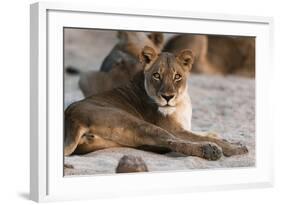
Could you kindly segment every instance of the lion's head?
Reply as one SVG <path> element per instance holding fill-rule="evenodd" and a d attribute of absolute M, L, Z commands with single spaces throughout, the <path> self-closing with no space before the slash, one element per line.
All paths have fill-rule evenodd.
<path fill-rule="evenodd" d="M 145 85 L 145 89 L 149 97 L 158 105 L 159 111 L 165 114 L 171 114 L 186 95 L 187 93 L 187 80 L 194 60 L 194 56 L 192 51 L 185 49 L 179 52 L 175 55 L 171 53 L 164 52 L 159 54 L 151 47 L 145 46 L 140 55 L 140 60 L 144 67 Z"/>

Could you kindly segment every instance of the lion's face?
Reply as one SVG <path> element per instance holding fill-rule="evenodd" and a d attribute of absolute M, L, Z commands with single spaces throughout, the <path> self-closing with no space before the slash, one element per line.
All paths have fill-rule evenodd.
<path fill-rule="evenodd" d="M 166 53 L 156 54 L 154 50 L 149 47 L 145 47 L 142 52 L 140 56 L 140 60 L 144 66 L 145 82 L 145 89 L 150 98 L 158 105 L 160 111 L 168 111 L 168 113 L 172 112 L 177 105 L 187 93 L 187 80 L 194 58 L 192 52 L 189 50 L 185 50 L 181 51 L 176 55 L 170 53 Z"/>

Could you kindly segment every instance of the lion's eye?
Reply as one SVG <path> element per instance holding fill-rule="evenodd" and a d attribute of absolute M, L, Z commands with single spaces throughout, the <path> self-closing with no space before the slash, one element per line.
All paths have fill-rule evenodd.
<path fill-rule="evenodd" d="M 178 81 L 181 80 L 182 76 L 180 74 L 176 74 L 174 78 L 177 82 Z"/>
<path fill-rule="evenodd" d="M 157 80 L 160 80 L 160 74 L 158 73 L 153 73 L 153 78 Z"/>

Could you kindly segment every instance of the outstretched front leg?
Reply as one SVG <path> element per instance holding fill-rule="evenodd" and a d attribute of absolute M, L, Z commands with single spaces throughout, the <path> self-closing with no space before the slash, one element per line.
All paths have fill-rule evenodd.
<path fill-rule="evenodd" d="M 184 140 L 187 140 L 193 142 L 201 142 L 206 141 L 214 143 L 221 147 L 224 155 L 228 157 L 230 156 L 244 154 L 248 153 L 248 151 L 247 147 L 238 142 L 239 143 L 233 143 L 221 138 L 217 134 L 213 133 L 200 134 L 196 134 L 196 133 L 180 129 L 181 130 L 172 131 L 173 134 L 179 137 Z"/>
<path fill-rule="evenodd" d="M 106 139 L 111 140 L 120 144 L 124 146 L 137 147 L 145 145 L 155 146 L 167 148 L 173 151 L 184 154 L 190 156 L 195 156 L 203 158 L 209 160 L 217 160 L 222 156 L 222 152 L 221 148 L 214 143 L 210 142 L 193 142 L 188 140 L 184 140 L 175 136 L 167 131 L 159 127 L 142 120 L 135 118 L 131 116 L 126 116 L 125 124 L 123 120 L 110 125 L 112 130 L 106 131 L 103 126 L 95 128 L 94 132 Z M 114 116 L 118 115 L 116 112 Z"/>
<path fill-rule="evenodd" d="M 94 105 L 85 110 L 77 109 L 79 111 L 79 115 L 77 115 L 75 107 L 66 111 L 65 128 L 70 129 L 65 132 L 65 155 L 69 155 L 78 149 L 81 154 L 86 153 L 90 151 L 94 151 L 95 137 L 96 136 L 105 140 L 105 144 L 110 143 L 114 143 L 121 146 L 132 147 L 138 147 L 144 145 L 157 146 L 167 148 L 180 153 L 191 156 L 196 156 L 210 160 L 216 160 L 220 158 L 222 154 L 221 150 L 215 143 L 202 141 L 200 142 L 193 142 L 189 140 L 184 140 L 174 136 L 173 134 L 157 126 L 140 119 L 121 110 L 113 108 L 105 108 Z M 85 146 L 86 143 L 93 144 L 93 146 Z M 87 140 L 89 136 L 92 136 L 93 140 Z M 82 114 L 84 113 L 88 116 L 86 117 Z M 68 125 L 70 123 L 73 125 Z"/>

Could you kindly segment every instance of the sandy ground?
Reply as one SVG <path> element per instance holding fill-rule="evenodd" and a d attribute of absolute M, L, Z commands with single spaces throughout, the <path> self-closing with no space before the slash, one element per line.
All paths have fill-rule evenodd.
<path fill-rule="evenodd" d="M 209 131 L 218 133 L 227 139 L 235 141 L 240 141 L 248 147 L 249 153 L 245 155 L 230 157 L 229 158 L 223 157 L 217 161 L 209 161 L 195 157 L 188 157 L 174 153 L 170 153 L 163 155 L 127 148 L 114 148 L 97 151 L 86 155 L 65 157 L 65 163 L 73 166 L 75 168 L 65 168 L 65 175 L 78 175 L 109 174 L 114 173 L 119 160 L 123 155 L 128 154 L 142 157 L 146 163 L 150 171 L 160 171 L 179 170 L 194 169 L 217 168 L 246 167 L 255 166 L 255 80 L 233 76 L 221 77 L 223 76 L 209 76 L 192 74 L 189 81 L 189 91 L 193 106 L 192 130 L 197 131 Z M 75 29 L 69 29 L 65 31 L 65 66 L 71 65 L 79 68 L 84 71 L 93 70 L 98 70 L 103 59 L 109 52 L 117 40 L 114 32 L 81 30 Z M 82 94 L 78 87 L 78 76 L 72 76 L 65 73 L 65 107 L 71 103 L 82 98 Z"/>

